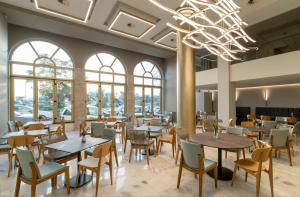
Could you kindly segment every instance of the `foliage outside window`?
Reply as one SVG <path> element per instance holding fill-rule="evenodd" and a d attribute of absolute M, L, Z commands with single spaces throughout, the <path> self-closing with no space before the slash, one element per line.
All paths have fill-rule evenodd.
<path fill-rule="evenodd" d="M 118 58 L 110 54 L 106 53 L 99 53 L 92 56 L 87 60 L 85 67 L 86 90 L 87 98 L 86 105 L 87 119 L 95 119 L 101 116 L 105 116 L 118 115 L 126 112 L 126 93 L 125 89 L 126 79 L 126 73 L 125 68 Z"/>
<path fill-rule="evenodd" d="M 134 73 L 135 95 L 135 114 L 137 115 L 141 115 L 146 112 L 161 113 L 161 94 L 162 84 L 161 73 L 157 66 L 152 63 L 148 61 L 142 61 L 135 66 Z"/>
<path fill-rule="evenodd" d="M 59 122 L 62 116 L 68 121 L 73 120 L 72 116 L 73 112 L 72 106 L 73 96 L 73 63 L 70 57 L 63 49 L 56 45 L 48 42 L 35 40 L 33 41 L 29 41 L 19 45 L 13 52 L 10 58 L 11 84 L 11 95 L 13 99 L 11 106 L 11 117 L 15 120 L 20 120 L 24 122 L 40 119 L 50 121 Z"/>

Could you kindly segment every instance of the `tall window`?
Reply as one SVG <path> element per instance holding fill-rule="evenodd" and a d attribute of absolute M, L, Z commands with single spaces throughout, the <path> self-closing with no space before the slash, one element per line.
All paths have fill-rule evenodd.
<path fill-rule="evenodd" d="M 13 52 L 10 58 L 11 95 L 11 118 L 15 120 L 20 120 L 24 122 L 30 121 L 38 119 L 46 120 L 55 122 L 59 122 L 61 117 L 64 117 L 67 122 L 73 120 L 73 111 L 72 107 L 73 99 L 73 64 L 71 58 L 63 49 L 56 45 L 45 41 L 28 41 L 18 46 Z"/>
<path fill-rule="evenodd" d="M 126 74 L 125 69 L 123 65 L 119 60 L 119 59 L 110 54 L 106 53 L 99 53 L 92 56 L 87 60 L 85 67 L 86 73 L 85 71 L 87 98 L 86 102 L 87 114 L 87 119 L 94 119 L 101 115 L 106 116 L 117 115 L 126 111 L 126 91 L 125 87 L 126 81 Z"/>
<path fill-rule="evenodd" d="M 161 75 L 160 71 L 157 66 L 150 62 L 146 61 L 142 61 L 135 66 L 134 73 L 135 95 L 135 114 L 137 115 L 141 115 L 145 112 L 161 113 L 161 96 L 162 84 Z"/>

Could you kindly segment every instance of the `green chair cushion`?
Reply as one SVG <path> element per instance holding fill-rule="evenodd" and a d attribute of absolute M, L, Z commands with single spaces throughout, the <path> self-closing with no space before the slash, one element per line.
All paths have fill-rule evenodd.
<path fill-rule="evenodd" d="M 48 163 L 39 167 L 40 175 L 41 177 L 38 178 L 42 178 L 54 173 L 55 173 L 65 168 L 66 168 L 68 167 L 54 162 L 48 162 Z"/>

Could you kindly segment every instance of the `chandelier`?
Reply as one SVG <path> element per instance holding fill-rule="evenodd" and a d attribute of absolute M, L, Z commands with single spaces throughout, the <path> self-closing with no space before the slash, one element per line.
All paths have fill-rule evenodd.
<path fill-rule="evenodd" d="M 177 31 L 185 34 L 182 40 L 183 43 L 193 48 L 199 49 L 204 48 L 208 50 L 211 53 L 218 56 L 227 61 L 236 60 L 240 60 L 240 58 L 236 56 L 239 53 L 248 51 L 249 49 L 245 47 L 242 43 L 255 42 L 252 38 L 248 36 L 241 26 L 248 26 L 238 15 L 240 8 L 233 0 L 183 0 L 179 8 L 174 10 L 154 0 L 149 0 L 150 2 L 169 13 L 172 14 L 172 18 L 176 21 L 177 25 L 175 25 L 170 22 L 166 25 Z"/>

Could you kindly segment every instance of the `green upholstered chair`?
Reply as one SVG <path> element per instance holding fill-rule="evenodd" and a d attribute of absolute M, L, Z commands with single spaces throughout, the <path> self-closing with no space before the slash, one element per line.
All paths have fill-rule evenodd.
<path fill-rule="evenodd" d="M 203 147 L 201 147 L 201 145 L 186 141 L 187 140 L 181 140 L 181 146 L 182 150 L 181 153 L 181 157 L 178 176 L 177 187 L 178 188 L 179 188 L 181 179 L 182 171 L 183 167 L 184 168 L 194 173 L 194 174 L 198 174 L 199 178 L 199 197 L 203 196 L 202 195 L 202 190 L 203 174 L 209 171 L 214 170 L 215 186 L 216 189 L 217 187 L 217 163 L 211 160 L 206 159 L 205 160 Z"/>
<path fill-rule="evenodd" d="M 287 128 L 285 129 L 271 129 L 269 143 L 272 147 L 272 150 L 275 150 L 275 155 L 276 157 L 280 155 L 280 151 L 283 150 L 287 150 L 288 155 L 289 159 L 290 166 L 292 166 L 291 149 L 289 141 L 290 133 L 289 129 Z"/>
<path fill-rule="evenodd" d="M 243 136 L 246 130 L 245 128 L 241 127 L 228 127 L 227 129 L 227 133 L 234 135 Z M 228 152 L 232 152 L 236 153 L 237 157 L 237 160 L 239 160 L 240 156 L 240 152 L 244 153 L 243 154 L 243 159 L 245 159 L 245 149 L 226 149 L 225 152 L 225 158 L 227 158 L 227 154 Z"/>
<path fill-rule="evenodd" d="M 112 142 L 112 150 L 114 153 L 117 166 L 119 166 L 118 159 L 116 143 L 115 137 L 116 133 L 114 129 L 112 128 L 105 128 L 101 131 L 97 131 L 99 132 L 95 135 L 93 133 L 93 129 L 92 132 L 92 137 L 102 138 L 104 139 L 111 140 Z M 95 148 L 93 147 L 94 148 L 87 149 L 85 152 L 85 158 L 87 158 L 87 156 L 92 156 Z"/>
<path fill-rule="evenodd" d="M 17 130 L 15 126 L 15 123 L 12 121 L 8 121 L 7 124 L 8 128 L 8 132 L 17 132 Z"/>
<path fill-rule="evenodd" d="M 41 166 L 38 166 L 31 151 L 23 148 L 17 148 L 16 151 L 17 156 L 20 164 L 19 168 L 18 173 L 16 184 L 15 196 L 19 196 L 20 185 L 22 180 L 23 182 L 31 185 L 31 196 L 34 197 L 36 192 L 36 185 L 47 180 L 51 179 L 52 183 L 52 187 L 55 187 L 57 184 L 57 176 L 60 174 L 65 173 L 65 177 L 67 190 L 68 194 L 70 193 L 69 167 L 57 163 L 51 162 Z"/>
<path fill-rule="evenodd" d="M 91 133 L 92 137 L 98 137 L 102 136 L 102 134 L 104 130 L 105 126 L 105 123 L 101 122 L 92 122 L 91 125 Z"/>
<path fill-rule="evenodd" d="M 126 151 L 127 143 L 128 139 L 129 141 L 130 139 L 129 131 L 133 129 L 133 124 L 130 122 L 126 122 L 125 127 L 125 136 L 124 149 L 123 147 L 124 154 Z"/>
<path fill-rule="evenodd" d="M 8 158 L 9 162 L 10 160 L 10 153 L 11 147 L 6 143 L 1 143 L 0 146 L 0 155 L 7 154 Z M 10 173 L 8 170 L 8 178 L 10 175 L 9 173 Z M 11 165 L 10 163 L 9 165 Z"/>

